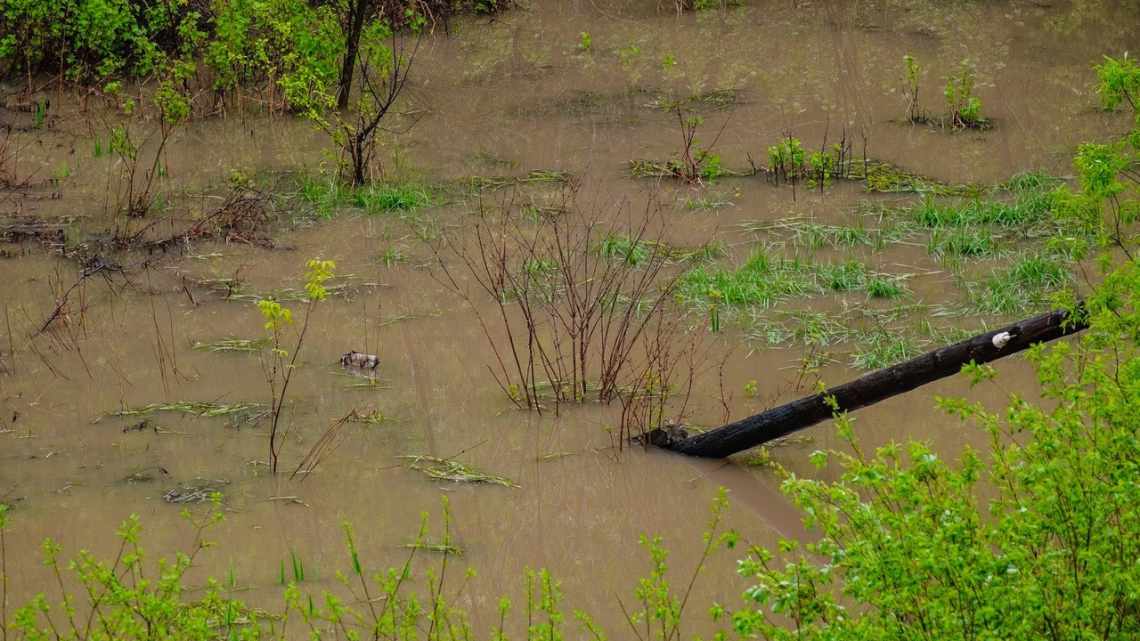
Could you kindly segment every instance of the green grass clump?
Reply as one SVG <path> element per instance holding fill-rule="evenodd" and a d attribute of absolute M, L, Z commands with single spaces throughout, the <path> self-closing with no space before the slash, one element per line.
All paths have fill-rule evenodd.
<path fill-rule="evenodd" d="M 970 258 L 975 257 L 991 256 L 998 251 L 994 234 L 988 228 L 961 227 L 963 228 L 935 228 L 932 232 L 927 247 L 929 254 L 936 257 L 951 256 Z"/>
<path fill-rule="evenodd" d="M 868 280 L 866 284 L 866 289 L 869 296 L 873 298 L 884 299 L 896 299 L 902 296 L 906 290 L 897 279 L 876 275 Z"/>
<path fill-rule="evenodd" d="M 351 188 L 347 188 L 334 178 L 303 176 L 299 186 L 299 195 L 302 200 L 312 205 L 315 212 L 321 218 L 331 218 L 336 209 L 347 205 L 351 200 Z"/>
<path fill-rule="evenodd" d="M 678 297 L 683 302 L 697 306 L 768 307 L 787 298 L 832 292 L 849 292 L 866 290 L 873 282 L 877 297 L 894 298 L 902 295 L 905 291 L 897 281 L 888 276 L 871 272 L 865 264 L 855 260 L 820 264 L 802 260 L 776 257 L 761 250 L 756 252 L 742 265 L 734 269 L 696 267 L 682 276 L 678 283 Z"/>
<path fill-rule="evenodd" d="M 394 183 L 390 184 L 373 185 L 356 191 L 353 203 L 370 214 L 382 213 L 396 211 L 408 211 L 418 209 L 430 205 L 432 201 L 431 196 L 427 190 L 418 185 Z"/>
<path fill-rule="evenodd" d="M 813 249 L 819 249 L 826 246 L 837 247 L 850 247 L 858 245 L 872 245 L 872 235 L 867 229 L 856 227 L 825 225 L 814 223 L 807 223 L 795 228 L 793 232 L 793 239 L 798 244 Z"/>
<path fill-rule="evenodd" d="M 868 279 L 868 272 L 865 264 L 852 260 L 839 263 L 822 265 L 818 267 L 819 276 L 823 284 L 831 290 L 840 292 L 857 290 L 863 288 Z"/>
<path fill-rule="evenodd" d="M 608 259 L 621 261 L 632 266 L 638 266 L 647 261 L 654 250 L 648 241 L 634 239 L 627 236 L 610 234 L 603 239 L 599 247 L 599 251 L 602 256 Z"/>
<path fill-rule="evenodd" d="M 413 183 L 380 183 L 358 188 L 347 187 L 333 177 L 305 175 L 301 177 L 297 194 L 302 201 L 309 203 L 318 217 L 326 219 L 331 218 L 338 209 L 351 208 L 363 209 L 368 215 L 389 212 L 406 212 L 432 205 L 432 195 L 424 186 Z"/>
<path fill-rule="evenodd" d="M 742 265 L 734 270 L 701 266 L 689 271 L 680 278 L 678 285 L 678 295 L 683 301 L 704 306 L 710 303 L 721 303 L 732 306 L 750 306 L 769 307 L 778 301 L 793 296 L 800 296 L 821 292 L 813 265 L 799 260 L 773 257 L 762 251 L 757 251 Z"/>
<path fill-rule="evenodd" d="M 401 248 L 394 246 L 388 246 L 379 256 L 379 260 L 385 267 L 390 268 L 408 261 L 408 257 Z"/>
<path fill-rule="evenodd" d="M 973 309 L 978 312 L 999 315 L 1012 315 L 1026 312 L 1042 305 L 1048 293 L 1062 287 L 1068 280 L 1069 276 L 1065 266 L 1055 259 L 1044 255 L 1032 255 L 1021 258 L 1005 269 L 995 272 L 981 283 L 967 286 Z"/>
<path fill-rule="evenodd" d="M 974 227 L 988 225 L 1007 227 L 1032 227 L 1048 222 L 1056 199 L 1054 190 L 1061 183 L 1058 179 L 1039 173 L 1024 173 L 1016 175 L 996 189 L 991 195 L 1008 194 L 1013 199 L 1003 200 L 977 197 L 964 201 L 940 201 L 928 194 L 923 199 L 922 203 L 911 211 L 915 219 L 921 225 L 929 228 L 952 227 Z"/>
<path fill-rule="evenodd" d="M 1035 255 L 1022 258 L 1010 267 L 1009 273 L 1013 281 L 1024 287 L 1032 289 L 1054 289 L 1059 287 L 1067 281 L 1068 275 L 1064 266 L 1055 259 L 1041 255 Z"/>

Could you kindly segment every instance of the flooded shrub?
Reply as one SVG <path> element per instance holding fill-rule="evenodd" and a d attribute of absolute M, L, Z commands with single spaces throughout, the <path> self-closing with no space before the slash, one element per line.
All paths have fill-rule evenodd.
<path fill-rule="evenodd" d="M 115 196 L 112 214 L 114 221 L 116 238 L 127 241 L 129 233 L 118 217 L 121 213 L 129 217 L 144 217 L 159 200 L 159 181 L 166 176 L 166 149 L 175 133 L 189 120 L 191 111 L 190 98 L 182 87 L 192 69 L 178 62 L 162 69 L 162 75 L 149 101 L 141 104 L 123 93 L 119 82 L 105 84 L 106 94 L 116 101 L 121 119 L 106 123 L 106 137 L 109 153 L 118 160 L 118 174 L 112 188 Z M 156 140 L 157 144 L 145 145 L 150 140 Z"/>
<path fill-rule="evenodd" d="M 703 117 L 687 113 L 679 105 L 674 108 L 678 119 L 678 123 L 682 136 L 683 144 L 676 160 L 670 163 L 673 174 L 688 182 L 712 181 L 726 173 L 722 167 L 719 155 L 712 153 L 711 148 L 716 145 L 716 140 L 707 148 L 703 148 L 698 145 L 696 138 L 697 130 L 704 122 Z"/>
<path fill-rule="evenodd" d="M 296 331 L 290 351 L 286 349 L 290 330 L 294 322 L 291 310 L 272 298 L 261 298 L 256 301 L 271 348 L 267 351 L 259 352 L 263 371 L 271 396 L 270 417 L 271 422 L 268 438 L 269 455 L 268 462 L 272 473 L 277 474 L 280 450 L 278 431 L 281 415 L 296 366 L 297 360 L 302 350 L 315 306 L 328 297 L 328 290 L 325 285 L 334 276 L 335 262 L 328 260 L 311 259 L 306 264 L 304 305 L 305 313 L 300 329 Z"/>
<path fill-rule="evenodd" d="M 205 20 L 198 5 L 187 0 L 168 0 L 161 11 L 149 9 L 147 4 L 125 0 L 7 0 L 0 9 L 0 61 L 6 62 L 9 72 L 32 74 L 37 72 L 62 73 L 69 79 L 84 82 L 98 82 L 121 76 L 143 78 L 158 70 L 171 59 L 193 57 L 205 36 L 202 30 Z"/>
<path fill-rule="evenodd" d="M 316 99 L 319 91 L 338 82 L 339 64 L 346 50 L 339 17 L 329 5 L 315 6 L 294 0 L 238 0 L 230 2 L 215 2 L 213 36 L 204 47 L 203 61 L 213 75 L 213 87 L 220 96 L 241 97 L 241 90 L 261 92 L 271 112 L 281 107 L 301 112 Z"/>
<path fill-rule="evenodd" d="M 920 106 L 919 99 L 919 89 L 922 69 L 915 59 L 907 53 L 904 57 L 905 74 L 904 97 L 907 104 L 906 112 L 908 121 L 914 123 L 921 123 L 926 122 L 927 118 Z"/>
<path fill-rule="evenodd" d="M 768 171 L 779 181 L 796 181 L 804 172 L 805 152 L 801 142 L 798 138 L 788 137 L 769 147 L 767 151 L 768 157 Z"/>
<path fill-rule="evenodd" d="M 976 82 L 976 72 L 972 64 L 967 61 L 960 62 L 958 71 L 947 78 L 944 94 L 948 111 L 948 117 L 952 126 L 963 128 L 975 128 L 985 125 L 986 121 L 981 115 L 982 102 L 973 94 Z"/>
<path fill-rule="evenodd" d="M 1103 63 L 1095 67 L 1099 83 L 1098 92 L 1105 110 L 1114 110 L 1122 104 L 1127 104 L 1134 113 L 1140 112 L 1140 67 L 1126 54 L 1119 58 L 1105 56 Z M 1131 137 L 1134 147 L 1140 148 L 1135 137 Z"/>
<path fill-rule="evenodd" d="M 674 378 L 686 371 L 676 366 L 695 344 L 686 337 L 680 319 L 667 314 L 679 276 L 663 271 L 672 260 L 696 260 L 705 249 L 679 250 L 647 236 L 664 224 L 658 207 L 654 201 L 624 229 L 616 229 L 597 221 L 625 217 L 625 212 L 601 214 L 580 209 L 573 188 L 567 188 L 558 215 L 534 218 L 519 214 L 511 201 L 493 210 L 484 206 L 468 227 L 473 237 L 462 239 L 447 235 L 443 242 L 473 280 L 461 280 L 437 251 L 437 261 L 450 286 L 474 307 L 496 358 L 492 373 L 503 392 L 518 407 L 540 411 L 593 398 L 602 404 L 620 400 L 623 406 L 618 447 L 637 429 L 653 429 L 676 389 Z M 497 307 L 494 316 L 483 317 L 463 282 L 475 282 L 478 291 Z"/>

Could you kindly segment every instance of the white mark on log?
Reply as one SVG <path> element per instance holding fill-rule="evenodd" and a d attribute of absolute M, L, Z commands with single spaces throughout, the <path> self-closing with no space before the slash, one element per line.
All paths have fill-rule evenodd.
<path fill-rule="evenodd" d="M 1012 335 L 1008 332 L 1001 332 L 993 336 L 992 341 L 993 346 L 998 349 L 1002 349 L 1008 344 L 1012 337 Z"/>

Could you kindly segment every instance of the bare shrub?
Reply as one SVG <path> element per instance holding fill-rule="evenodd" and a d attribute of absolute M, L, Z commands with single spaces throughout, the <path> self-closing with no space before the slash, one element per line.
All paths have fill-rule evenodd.
<path fill-rule="evenodd" d="M 679 270 L 672 269 L 672 252 L 666 244 L 651 238 L 665 227 L 659 204 L 651 197 L 644 210 L 634 215 L 628 204 L 619 205 L 616 211 L 586 210 L 578 206 L 575 187 L 568 187 L 562 194 L 563 203 L 550 216 L 515 206 L 513 194 L 495 208 L 482 203 L 465 235 L 442 240 L 447 252 L 435 251 L 444 281 L 471 304 L 496 357 L 489 369 L 495 381 L 516 406 L 541 411 L 552 405 L 556 413 L 563 403 L 622 401 L 623 407 L 621 433 L 626 436 L 633 426 L 657 426 L 663 419 L 684 353 L 695 353 L 695 347 L 676 349 L 686 333 L 681 317 L 671 313 Z M 455 273 L 448 259 L 455 256 L 463 273 Z M 475 294 L 462 284 L 469 274 Z M 693 367 L 688 367 L 690 379 L 684 387 L 691 388 Z M 605 221 L 624 220 L 623 225 Z"/>

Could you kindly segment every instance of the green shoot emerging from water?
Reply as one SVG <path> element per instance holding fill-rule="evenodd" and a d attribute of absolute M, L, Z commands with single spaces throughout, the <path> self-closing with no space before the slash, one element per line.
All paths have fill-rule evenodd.
<path fill-rule="evenodd" d="M 272 347 L 268 355 L 262 355 L 262 367 L 271 395 L 269 446 L 269 463 L 271 471 L 276 475 L 279 456 L 278 430 L 280 419 L 290 382 L 295 371 L 297 359 L 303 346 L 315 304 L 326 299 L 329 293 L 326 284 L 334 276 L 335 262 L 328 260 L 312 259 L 307 262 L 305 285 L 305 314 L 303 323 L 290 352 L 284 348 L 287 330 L 293 325 L 293 315 L 290 309 L 271 299 L 259 299 L 256 304 L 264 320 L 264 326 Z"/>

